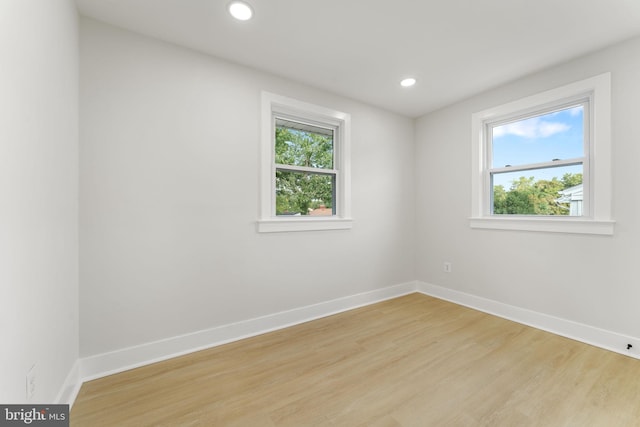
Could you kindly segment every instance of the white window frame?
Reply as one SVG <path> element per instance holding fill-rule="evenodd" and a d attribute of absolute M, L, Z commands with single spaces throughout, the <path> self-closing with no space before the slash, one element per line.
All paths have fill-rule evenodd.
<path fill-rule="evenodd" d="M 350 146 L 350 114 L 264 91 L 261 97 L 261 159 L 260 182 L 260 214 L 257 226 L 258 232 L 279 232 L 302 231 L 338 230 L 352 228 L 351 207 Z M 292 216 L 276 216 L 275 211 L 276 203 L 275 190 L 276 186 L 275 139 L 275 125 L 276 117 L 285 117 L 289 120 L 297 121 L 334 129 L 334 169 L 328 172 L 336 175 L 335 202 L 335 215 L 330 217 Z M 296 167 L 286 167 L 292 170 Z"/>
<path fill-rule="evenodd" d="M 470 220 L 470 228 L 491 229 L 613 235 L 615 222 L 611 217 L 611 80 L 610 72 L 593 77 L 472 114 L 472 212 Z M 534 115 L 540 112 L 564 106 L 572 102 L 577 103 L 585 99 L 589 108 L 584 111 L 585 122 L 589 129 L 585 134 L 588 145 L 585 149 L 583 183 L 585 194 L 585 204 L 587 211 L 581 217 L 572 216 L 492 215 L 490 179 L 491 153 L 489 127 L 499 122 Z"/>

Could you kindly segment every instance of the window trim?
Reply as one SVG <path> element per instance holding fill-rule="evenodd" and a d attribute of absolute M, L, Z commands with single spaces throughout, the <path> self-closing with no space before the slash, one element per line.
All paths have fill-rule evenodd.
<path fill-rule="evenodd" d="M 264 91 L 261 95 L 261 124 L 260 153 L 261 157 L 260 180 L 260 211 L 257 226 L 258 232 L 273 232 L 339 230 L 352 228 L 351 207 L 350 146 L 350 114 Z M 291 119 L 298 119 L 303 122 L 308 122 L 335 129 L 334 156 L 334 169 L 336 180 L 335 215 L 331 217 L 279 217 L 275 215 L 275 173 L 276 169 L 274 139 L 276 115 L 285 116 Z"/>
<path fill-rule="evenodd" d="M 611 217 L 611 73 L 605 73 L 472 114 L 472 191 L 470 228 L 552 232 L 613 235 L 615 221 Z M 490 151 L 489 142 L 486 133 L 487 125 L 498 121 L 531 114 L 589 98 L 588 122 L 590 139 L 583 166 L 586 172 L 585 188 L 588 195 L 589 211 L 585 216 L 577 217 L 553 216 L 505 215 L 491 215 L 491 193 L 487 178 L 490 162 L 488 155 Z"/>

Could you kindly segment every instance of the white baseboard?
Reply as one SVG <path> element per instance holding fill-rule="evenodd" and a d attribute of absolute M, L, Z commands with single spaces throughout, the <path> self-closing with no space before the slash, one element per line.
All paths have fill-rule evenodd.
<path fill-rule="evenodd" d="M 152 342 L 80 359 L 74 366 L 67 379 L 58 399 L 59 403 L 68 403 L 72 405 L 83 382 L 224 344 L 291 326 L 412 293 L 418 292 L 559 335 L 618 353 L 640 359 L 640 338 L 631 337 L 484 298 L 419 281 L 415 281 L 333 300 L 205 330 Z M 634 345 L 630 351 L 626 349 L 628 342 Z"/>
<path fill-rule="evenodd" d="M 418 281 L 416 288 L 418 292 L 510 320 L 562 336 L 624 355 L 640 359 L 640 338 L 628 336 L 549 315 L 514 306 L 450 289 Z M 627 344 L 632 344 L 632 348 L 627 351 Z"/>
<path fill-rule="evenodd" d="M 56 404 L 67 404 L 72 406 L 79 392 L 83 382 L 80 373 L 81 359 L 76 360 L 68 374 L 56 400 Z"/>
<path fill-rule="evenodd" d="M 269 332 L 389 299 L 416 292 L 416 281 L 398 285 L 307 306 L 209 329 L 96 355 L 81 359 L 81 376 L 83 381 L 87 381 L 205 349 Z"/>

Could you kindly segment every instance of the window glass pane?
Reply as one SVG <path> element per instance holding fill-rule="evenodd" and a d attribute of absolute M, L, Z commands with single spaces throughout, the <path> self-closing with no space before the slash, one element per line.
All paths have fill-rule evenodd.
<path fill-rule="evenodd" d="M 322 216 L 330 216 L 335 214 L 333 210 L 335 197 L 335 175 L 319 174 L 300 172 L 276 170 L 276 215 L 299 215 Z"/>
<path fill-rule="evenodd" d="M 584 157 L 584 103 L 569 108 L 492 127 L 492 168 L 547 162 L 557 159 L 563 160 Z"/>
<path fill-rule="evenodd" d="M 577 165 L 573 166 L 555 167 L 522 171 L 492 174 L 492 186 L 493 214 L 500 215 L 506 214 L 519 215 L 563 215 L 582 216 L 583 188 L 583 165 Z"/>
<path fill-rule="evenodd" d="M 334 137 L 334 132 L 333 130 L 277 118 L 276 121 L 275 144 L 275 159 L 277 164 L 329 169 L 333 169 Z"/>

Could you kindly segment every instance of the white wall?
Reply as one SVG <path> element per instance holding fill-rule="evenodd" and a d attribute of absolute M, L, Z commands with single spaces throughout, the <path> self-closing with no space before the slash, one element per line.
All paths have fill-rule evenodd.
<path fill-rule="evenodd" d="M 413 121 L 347 99 L 83 18 L 81 22 L 81 148 L 80 153 L 81 329 L 81 356 L 89 356 L 406 282 L 414 279 L 414 254 Z M 350 113 L 352 117 L 352 181 L 354 229 L 345 231 L 257 234 L 258 203 L 260 104 L 261 89 Z"/>
<path fill-rule="evenodd" d="M 640 39 L 635 39 L 490 91 L 423 117 L 416 123 L 417 217 L 417 278 L 425 282 L 634 337 L 640 337 L 640 294 L 638 261 L 640 234 L 640 219 L 638 191 L 638 161 L 640 157 L 640 130 L 638 118 L 638 102 L 640 95 Z M 614 237 L 524 232 L 473 230 L 469 228 L 468 219 L 471 213 L 471 113 L 601 73 L 612 72 L 613 180 L 613 215 L 617 223 Z M 447 274 L 441 270 L 443 261 L 453 262 L 453 273 Z"/>
<path fill-rule="evenodd" d="M 78 48 L 77 17 L 74 3 L 70 0 L 5 0 L 0 3 L 0 299 L 0 403 L 26 403 L 26 373 L 35 363 L 36 391 L 31 403 L 54 402 L 61 396 L 66 378 L 78 357 Z"/>

